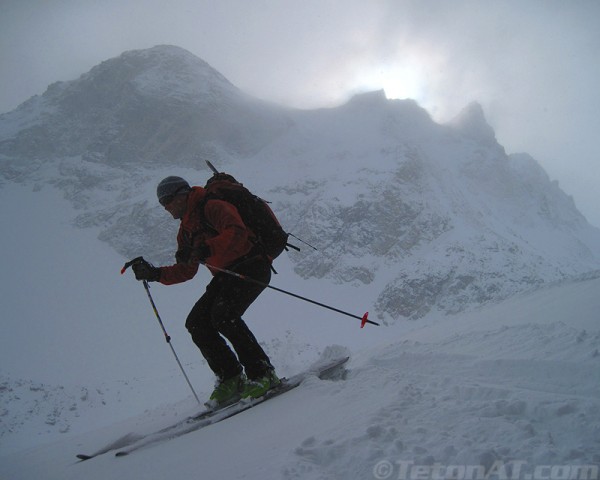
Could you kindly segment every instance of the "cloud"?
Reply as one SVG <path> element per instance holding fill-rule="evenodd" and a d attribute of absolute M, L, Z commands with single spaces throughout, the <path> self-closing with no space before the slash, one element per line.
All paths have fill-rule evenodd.
<path fill-rule="evenodd" d="M 529 151 L 576 200 L 587 216 L 600 226 L 595 190 L 600 179 L 600 148 L 596 141 L 600 95 L 596 85 L 600 76 L 600 30 L 597 25 L 600 14 L 600 2 L 593 0 L 505 0 L 499 3 L 470 0 L 445 1 L 357 0 L 258 0 L 251 2 L 244 0 L 129 0 L 78 0 L 4 0 L 0 17 L 0 66 L 3 88 L 0 94 L 0 111 L 8 111 L 57 80 L 74 79 L 98 63 L 130 49 L 146 48 L 159 44 L 179 45 L 207 61 L 236 85 L 252 95 L 302 109 L 337 105 L 360 90 L 385 88 L 389 96 L 413 97 L 439 121 L 446 121 L 473 100 L 480 102 L 501 143 L 510 151 Z"/>

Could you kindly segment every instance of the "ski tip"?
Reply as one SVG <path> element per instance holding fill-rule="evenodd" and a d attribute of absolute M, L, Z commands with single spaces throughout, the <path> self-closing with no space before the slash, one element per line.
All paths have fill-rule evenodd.
<path fill-rule="evenodd" d="M 126 456 L 130 453 L 126 451 L 120 451 L 115 454 L 116 457 L 121 457 Z"/>
<path fill-rule="evenodd" d="M 91 455 L 79 454 L 75 456 L 82 461 L 88 460 L 94 457 Z"/>

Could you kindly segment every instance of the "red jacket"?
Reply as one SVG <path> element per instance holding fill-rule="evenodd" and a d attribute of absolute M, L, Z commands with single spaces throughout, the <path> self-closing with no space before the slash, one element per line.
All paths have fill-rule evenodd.
<path fill-rule="evenodd" d="M 205 205 L 203 215 L 198 210 L 199 204 L 203 202 L 206 191 L 203 187 L 193 187 L 188 197 L 186 212 L 181 220 L 177 240 L 178 246 L 177 263 L 171 266 L 161 267 L 160 283 L 168 285 L 184 282 L 194 277 L 198 270 L 199 265 L 198 250 L 207 245 L 210 250 L 210 255 L 204 260 L 207 264 L 221 268 L 228 268 L 237 260 L 248 254 L 253 247 L 252 239 L 253 235 L 243 222 L 236 208 L 228 202 L 215 199 L 208 200 Z M 213 275 L 218 271 L 212 270 Z"/>

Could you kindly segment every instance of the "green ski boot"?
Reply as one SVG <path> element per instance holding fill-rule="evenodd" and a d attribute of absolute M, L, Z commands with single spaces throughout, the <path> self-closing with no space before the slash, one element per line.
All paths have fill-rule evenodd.
<path fill-rule="evenodd" d="M 245 390 L 246 380 L 244 374 L 240 374 L 225 380 L 219 380 L 209 399 L 206 403 L 207 406 L 212 407 L 222 406 L 233 403 L 241 398 L 241 393 Z"/>
<path fill-rule="evenodd" d="M 273 370 L 270 370 L 266 375 L 257 379 L 247 381 L 244 389 L 241 393 L 241 398 L 258 398 L 264 395 L 269 390 L 282 383 Z"/>

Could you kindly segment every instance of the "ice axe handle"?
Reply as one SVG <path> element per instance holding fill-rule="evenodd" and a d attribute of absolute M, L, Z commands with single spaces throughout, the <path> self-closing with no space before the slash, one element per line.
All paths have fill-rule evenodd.
<path fill-rule="evenodd" d="M 205 160 L 205 161 L 208 166 L 213 172 L 214 174 L 218 174 L 219 172 L 216 168 L 209 160 Z"/>

